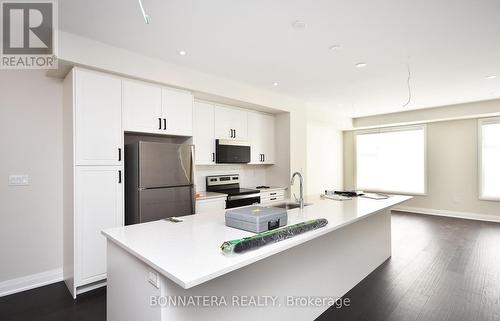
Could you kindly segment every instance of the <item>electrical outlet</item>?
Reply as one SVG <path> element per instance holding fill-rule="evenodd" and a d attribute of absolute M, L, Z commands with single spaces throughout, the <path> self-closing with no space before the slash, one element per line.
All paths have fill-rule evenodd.
<path fill-rule="evenodd" d="M 149 283 L 158 288 L 160 287 L 159 281 L 159 276 L 157 272 L 152 270 L 149 270 L 148 272 L 148 276 L 147 278 Z"/>
<path fill-rule="evenodd" d="M 26 186 L 30 185 L 30 176 L 25 174 L 23 175 L 9 175 L 8 180 L 8 185 L 11 186 Z"/>

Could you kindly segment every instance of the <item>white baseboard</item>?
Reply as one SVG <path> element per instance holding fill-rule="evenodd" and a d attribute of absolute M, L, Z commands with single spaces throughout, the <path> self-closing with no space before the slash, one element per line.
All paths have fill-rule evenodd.
<path fill-rule="evenodd" d="M 1 282 L 0 283 L 0 297 L 20 292 L 50 284 L 62 281 L 63 279 L 63 275 L 62 268 L 52 270 L 43 272 L 22 277 Z"/>
<path fill-rule="evenodd" d="M 405 206 L 397 206 L 391 209 L 394 211 L 411 212 L 413 213 L 431 215 L 450 217 L 466 219 L 493 222 L 500 222 L 500 215 L 487 214 L 466 212 L 433 209 L 425 208 L 421 208 Z"/>

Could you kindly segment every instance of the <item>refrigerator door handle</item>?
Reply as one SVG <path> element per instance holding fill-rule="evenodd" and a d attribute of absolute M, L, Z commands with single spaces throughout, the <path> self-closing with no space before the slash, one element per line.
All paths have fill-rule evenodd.
<path fill-rule="evenodd" d="M 192 187 L 192 214 L 196 214 L 196 189 L 194 184 Z"/>

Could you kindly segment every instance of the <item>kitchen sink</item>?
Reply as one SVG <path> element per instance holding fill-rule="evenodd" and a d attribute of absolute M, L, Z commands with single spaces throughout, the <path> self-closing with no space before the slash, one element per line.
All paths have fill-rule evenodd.
<path fill-rule="evenodd" d="M 301 207 L 299 203 L 293 203 L 289 202 L 291 203 L 282 203 L 274 205 L 271 206 L 275 207 L 282 208 L 289 210 L 287 209 L 293 209 Z M 304 206 L 307 206 L 312 205 L 311 203 L 305 203 Z"/>

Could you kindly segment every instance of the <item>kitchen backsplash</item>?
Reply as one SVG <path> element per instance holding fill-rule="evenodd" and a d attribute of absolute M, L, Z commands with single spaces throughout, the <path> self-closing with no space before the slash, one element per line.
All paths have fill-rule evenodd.
<path fill-rule="evenodd" d="M 240 174 L 240 187 L 254 187 L 260 185 L 266 184 L 266 169 L 260 166 L 250 165 L 222 165 L 210 166 L 196 165 L 195 179 L 196 189 L 198 191 L 206 191 L 206 176 L 230 174 Z"/>

